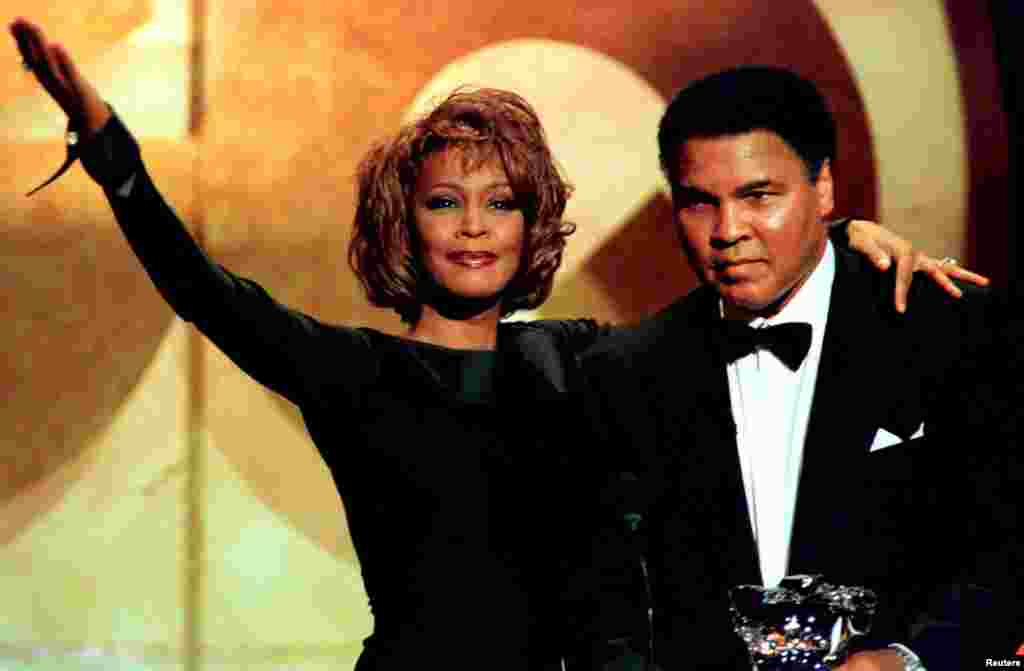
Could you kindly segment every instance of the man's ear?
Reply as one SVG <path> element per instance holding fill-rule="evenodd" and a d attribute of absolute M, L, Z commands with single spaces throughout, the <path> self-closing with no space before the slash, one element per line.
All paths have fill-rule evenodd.
<path fill-rule="evenodd" d="M 824 159 L 815 183 L 815 187 L 818 199 L 818 211 L 819 217 L 824 218 L 830 215 L 834 208 L 834 188 L 829 159 Z"/>

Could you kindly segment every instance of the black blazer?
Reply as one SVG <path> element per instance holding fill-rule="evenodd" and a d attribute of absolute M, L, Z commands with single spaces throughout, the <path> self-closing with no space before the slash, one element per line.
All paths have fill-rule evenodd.
<path fill-rule="evenodd" d="M 891 308 L 893 280 L 852 255 L 837 249 L 837 267 L 799 483 L 788 573 L 822 573 L 834 583 L 865 585 L 877 590 L 884 601 L 865 646 L 907 643 L 929 622 L 943 628 L 946 653 L 957 646 L 958 614 L 929 614 L 930 607 L 958 586 L 978 533 L 966 531 L 963 505 L 979 498 L 965 476 L 971 451 L 984 452 L 1000 436 L 981 439 L 1012 412 L 992 359 L 1003 313 L 987 293 L 974 291 L 958 302 L 927 282 L 914 283 L 906 316 Z M 621 509 L 634 508 L 644 517 L 645 552 L 653 589 L 655 656 L 662 668 L 750 668 L 728 622 L 728 587 L 761 581 L 737 454 L 725 365 L 711 334 L 719 313 L 716 293 L 703 286 L 643 323 L 606 339 L 582 358 L 582 401 L 596 440 L 607 460 L 606 499 Z M 924 422 L 926 438 L 871 452 L 870 447 L 879 428 L 906 439 Z M 931 670 L 942 668 L 942 659 L 925 660 Z M 640 482 L 625 492 L 622 482 Z M 615 573 L 607 566 L 597 573 Z"/>

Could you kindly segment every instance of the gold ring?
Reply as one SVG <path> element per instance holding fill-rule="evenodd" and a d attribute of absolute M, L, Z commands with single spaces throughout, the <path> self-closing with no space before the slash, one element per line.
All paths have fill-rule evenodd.
<path fill-rule="evenodd" d="M 940 266 L 954 265 L 958 265 L 958 261 L 956 258 L 947 256 L 940 261 Z"/>

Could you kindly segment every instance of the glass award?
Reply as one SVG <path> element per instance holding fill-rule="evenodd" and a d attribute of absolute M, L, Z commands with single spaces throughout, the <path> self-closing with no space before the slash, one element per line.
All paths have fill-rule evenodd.
<path fill-rule="evenodd" d="M 769 588 L 752 585 L 741 585 L 731 589 L 731 611 L 734 630 L 746 646 L 754 669 L 758 671 L 790 670 L 823 671 L 833 669 L 845 662 L 851 640 L 868 632 L 877 606 L 877 597 L 874 592 L 862 587 L 833 585 L 825 582 L 822 575 L 795 575 L 784 578 L 777 587 Z"/>

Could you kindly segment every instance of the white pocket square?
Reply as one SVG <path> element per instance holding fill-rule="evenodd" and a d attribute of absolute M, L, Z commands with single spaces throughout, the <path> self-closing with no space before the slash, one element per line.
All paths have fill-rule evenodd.
<path fill-rule="evenodd" d="M 875 436 L 869 451 L 872 452 L 878 451 L 905 441 L 901 438 L 883 428 L 879 428 Z M 923 422 L 908 440 L 912 440 L 920 437 L 924 435 L 924 424 Z"/>

